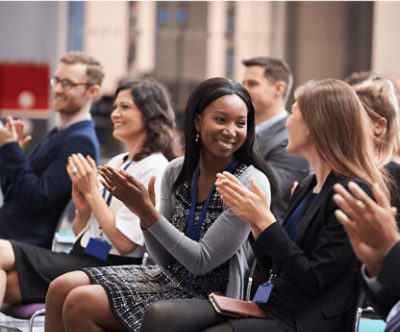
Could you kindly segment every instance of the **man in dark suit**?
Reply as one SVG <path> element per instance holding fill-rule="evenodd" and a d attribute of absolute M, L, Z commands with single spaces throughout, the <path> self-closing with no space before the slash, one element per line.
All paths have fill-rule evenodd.
<path fill-rule="evenodd" d="M 57 127 L 52 129 L 42 140 L 29 157 L 25 157 L 23 148 L 27 140 L 22 136 L 23 127 L 22 122 L 16 121 L 9 117 L 5 126 L 0 128 L 0 165 L 1 187 L 3 195 L 3 204 L 0 210 L 0 237 L 19 241 L 48 248 L 50 248 L 55 229 L 59 218 L 65 206 L 71 198 L 71 182 L 66 170 L 68 158 L 71 154 L 79 152 L 85 155 L 91 155 L 96 161 L 99 154 L 99 145 L 94 126 L 89 112 L 93 99 L 98 96 L 104 74 L 100 63 L 89 55 L 79 52 L 68 52 L 61 58 L 54 76 L 49 80 L 53 90 L 53 109 L 59 116 Z"/>
<path fill-rule="evenodd" d="M 308 162 L 304 159 L 287 152 L 286 148 L 288 141 L 288 134 L 285 125 L 289 113 L 285 110 L 285 104 L 289 96 L 293 81 L 290 69 L 286 63 L 282 60 L 270 57 L 260 57 L 242 61 L 246 68 L 243 79 L 243 84 L 247 89 L 251 95 L 255 109 L 256 123 L 256 142 L 258 150 L 271 168 L 278 184 L 279 192 L 279 196 L 272 199 L 272 209 L 278 220 L 283 220 L 288 207 L 292 187 L 295 181 L 298 182 L 310 174 L 310 168 Z"/>
<path fill-rule="evenodd" d="M 337 218 L 344 226 L 349 236 L 353 248 L 358 258 L 363 262 L 362 275 L 365 282 L 366 295 L 372 300 L 375 308 L 388 323 L 387 331 L 400 331 L 400 284 L 399 280 L 400 270 L 400 237 L 395 220 L 396 210 L 390 206 L 390 202 L 387 197 L 376 184 L 372 188 L 376 202 L 371 199 L 355 183 L 348 185 L 348 190 L 339 185 L 334 186 L 336 193 L 334 200 L 341 210 L 336 211 Z"/>

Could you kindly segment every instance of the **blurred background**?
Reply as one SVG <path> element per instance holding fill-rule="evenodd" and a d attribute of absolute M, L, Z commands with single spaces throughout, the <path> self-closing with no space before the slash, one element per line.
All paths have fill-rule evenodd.
<path fill-rule="evenodd" d="M 50 92 L 48 81 L 57 64 L 58 60 L 65 51 L 78 50 L 87 52 L 99 59 L 105 67 L 106 75 L 103 87 L 103 96 L 93 107 L 92 112 L 102 146 L 102 157 L 106 159 L 116 154 L 120 148 L 111 137 L 110 109 L 113 93 L 118 81 L 127 77 L 153 76 L 167 86 L 171 93 L 178 119 L 180 118 L 189 94 L 200 81 L 213 76 L 223 76 L 240 81 L 244 70 L 241 61 L 250 57 L 268 55 L 284 59 L 291 66 L 294 76 L 294 86 L 310 79 L 337 78 L 341 79 L 355 71 L 370 71 L 392 77 L 400 77 L 400 44 L 397 36 L 400 31 L 400 2 L 331 1 L 312 2 L 304 1 L 277 1 L 269 2 L 235 1 L 86 1 L 17 1 L 0 1 L 0 119 L 9 114 L 26 119 L 28 127 L 34 138 L 28 149 L 32 149 L 36 141 L 54 122 L 54 113 L 50 111 Z"/>

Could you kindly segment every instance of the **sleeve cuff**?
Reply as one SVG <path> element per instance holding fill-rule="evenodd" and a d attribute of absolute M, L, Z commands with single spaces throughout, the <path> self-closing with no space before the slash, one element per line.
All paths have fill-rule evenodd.
<path fill-rule="evenodd" d="M 381 287 L 381 285 L 377 277 L 369 277 L 366 273 L 366 268 L 364 264 L 363 263 L 361 270 L 361 274 L 368 288 L 373 292 L 378 292 Z"/>

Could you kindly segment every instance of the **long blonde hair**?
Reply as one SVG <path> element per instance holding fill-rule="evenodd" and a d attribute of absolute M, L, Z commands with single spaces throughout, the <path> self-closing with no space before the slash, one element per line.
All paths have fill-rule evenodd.
<path fill-rule="evenodd" d="M 314 140 L 318 153 L 328 164 L 334 172 L 343 177 L 359 177 L 371 184 L 376 182 L 389 193 L 388 186 L 390 182 L 385 172 L 378 165 L 378 158 L 374 150 L 372 129 L 369 122 L 369 118 L 355 92 L 347 83 L 332 78 L 319 81 L 310 81 L 299 87 L 295 92 L 296 101 Z"/>

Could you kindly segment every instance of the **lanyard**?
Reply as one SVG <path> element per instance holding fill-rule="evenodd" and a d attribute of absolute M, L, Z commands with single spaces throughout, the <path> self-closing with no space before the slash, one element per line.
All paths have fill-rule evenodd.
<path fill-rule="evenodd" d="M 212 196 L 215 190 L 215 184 L 213 184 L 208 194 L 207 199 L 204 204 L 201 211 L 196 227 L 193 230 L 193 225 L 195 217 L 195 211 L 197 199 L 198 187 L 198 180 L 200 172 L 199 165 L 198 163 L 195 171 L 194 176 L 193 186 L 191 196 L 191 207 L 186 230 L 185 235 L 194 240 L 198 242 L 200 237 L 200 233 L 206 217 L 208 211 L 208 207 Z M 228 165 L 224 170 L 225 171 L 232 172 L 236 165 L 236 163 L 232 158 Z M 193 288 L 192 282 L 193 278 L 193 274 L 189 272 L 189 293 L 192 294 Z"/>
<path fill-rule="evenodd" d="M 110 206 L 111 201 L 113 196 L 111 192 L 109 192 L 109 194 L 106 200 L 107 205 Z M 123 168 L 124 171 L 126 171 L 131 164 L 132 164 L 133 160 L 130 160 Z M 105 188 L 103 188 L 103 196 L 104 200 L 106 196 L 106 192 L 107 192 Z"/>
<path fill-rule="evenodd" d="M 198 164 L 195 171 L 194 176 L 193 186 L 191 196 L 191 204 L 190 213 L 186 230 L 185 235 L 196 241 L 198 241 L 200 237 L 200 233 L 206 217 L 208 211 L 208 207 L 212 196 L 215 190 L 215 184 L 213 184 L 209 192 L 206 200 L 203 206 L 195 229 L 193 227 L 195 216 L 195 211 L 197 199 L 198 189 L 198 180 L 200 171 L 199 168 L 199 164 Z M 236 164 L 232 159 L 224 170 L 225 171 L 231 172 L 234 168 Z"/>
<path fill-rule="evenodd" d="M 300 214 L 303 210 L 305 207 L 306 209 L 308 204 L 309 205 L 313 198 L 313 196 L 309 194 L 307 194 L 299 204 L 293 212 L 288 219 L 287 223 L 283 226 L 286 231 L 291 239 L 294 241 L 296 237 L 302 220 L 296 225 L 292 227 L 294 223 L 298 218 Z M 277 274 L 279 269 L 276 263 L 273 263 L 271 270 L 271 276 L 272 276 Z"/>

